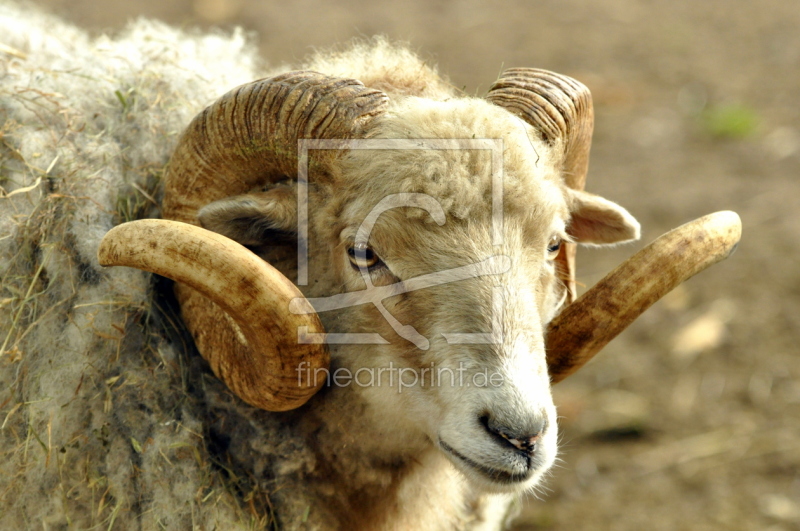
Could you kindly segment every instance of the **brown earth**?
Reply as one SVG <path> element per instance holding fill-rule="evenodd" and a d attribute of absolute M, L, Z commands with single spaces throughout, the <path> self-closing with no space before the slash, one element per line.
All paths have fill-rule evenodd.
<path fill-rule="evenodd" d="M 536 498 L 527 501 L 517 524 L 519 530 L 800 530 L 800 215 L 800 105 L 800 5 L 794 0 L 635 1 L 515 0 L 493 4 L 472 1 L 412 0 L 393 4 L 350 0 L 334 3 L 262 0 L 140 0 L 133 2 L 78 0 L 37 0 L 60 15 L 94 31 L 115 31 L 136 15 L 159 18 L 176 25 L 229 28 L 236 23 L 256 33 L 263 56 L 273 65 L 298 59 L 314 48 L 377 32 L 408 41 L 467 92 L 481 94 L 505 66 L 538 66 L 583 79 L 593 92 L 597 111 L 596 130 L 588 188 L 626 205 L 643 224 L 645 242 L 675 226 L 709 212 L 730 208 L 741 215 L 745 229 L 742 243 L 734 257 L 695 278 L 647 312 L 585 369 L 554 389 L 561 416 L 562 462 Z M 641 244 L 609 251 L 580 251 L 579 279 L 589 286 Z"/>

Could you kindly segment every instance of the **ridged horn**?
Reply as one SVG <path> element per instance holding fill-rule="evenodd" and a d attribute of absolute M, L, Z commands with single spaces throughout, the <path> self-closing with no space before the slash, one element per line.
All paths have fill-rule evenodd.
<path fill-rule="evenodd" d="M 566 307 L 549 325 L 546 337 L 547 360 L 551 381 L 557 383 L 578 370 L 609 342 L 654 303 L 685 280 L 727 257 L 733 252 L 741 237 L 741 220 L 735 212 L 723 211 L 704 216 L 668 232 L 621 264 L 572 304 Z"/>
<path fill-rule="evenodd" d="M 504 71 L 497 81 L 490 87 L 486 99 L 518 116 L 538 130 L 544 141 L 561 151 L 561 170 L 566 185 L 579 191 L 584 188 L 588 167 L 594 119 L 591 94 L 587 87 L 570 77 L 540 69 L 526 68 L 515 68 Z M 570 243 L 563 246 L 556 260 L 568 290 L 570 303 L 576 299 L 575 273 L 575 262 L 576 246 Z"/>
<path fill-rule="evenodd" d="M 383 92 L 365 87 L 360 81 L 331 77 L 308 71 L 295 71 L 245 84 L 227 93 L 195 117 L 181 137 L 167 167 L 162 214 L 164 218 L 197 225 L 197 210 L 213 201 L 244 193 L 278 180 L 297 177 L 298 139 L 358 138 L 372 119 L 384 112 L 389 100 Z"/>
<path fill-rule="evenodd" d="M 382 113 L 388 104 L 388 98 L 383 92 L 366 87 L 358 80 L 335 78 L 308 71 L 297 71 L 245 84 L 229 92 L 196 116 L 182 136 L 167 168 L 162 214 L 164 218 L 198 226 L 197 211 L 213 201 L 244 193 L 282 179 L 293 178 L 297 175 L 298 139 L 359 138 L 374 118 Z M 271 313 L 245 312 L 246 319 L 234 312 L 249 308 L 256 300 L 231 301 L 226 305 L 210 300 L 187 280 L 178 279 L 175 289 L 184 320 L 201 354 L 210 364 L 213 371 L 234 392 L 248 403 L 267 410 L 280 411 L 300 407 L 317 389 L 303 384 L 298 377 L 298 363 L 306 361 L 305 369 L 327 368 L 328 358 L 299 343 L 295 323 Z M 242 320 L 268 331 L 273 340 L 256 343 L 249 338 Z M 229 266 L 221 258 L 217 263 L 219 270 L 208 269 L 208 274 L 229 275 L 222 270 Z M 199 259 L 204 253 L 192 242 L 189 247 L 195 254 L 186 256 L 190 260 Z M 235 295 L 248 297 L 250 280 L 238 280 L 245 285 Z M 283 322 L 290 328 L 278 331 L 275 322 Z M 282 299 L 283 313 L 288 314 L 288 302 Z M 178 247 L 164 252 L 181 254 Z"/>

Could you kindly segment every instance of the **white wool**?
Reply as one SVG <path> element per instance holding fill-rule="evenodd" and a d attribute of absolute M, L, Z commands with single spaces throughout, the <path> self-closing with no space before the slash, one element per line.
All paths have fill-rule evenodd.
<path fill-rule="evenodd" d="M 259 77 L 253 43 L 243 34 L 193 34 L 141 19 L 116 36 L 92 38 L 80 30 L 47 15 L 8 3 L 0 3 L 0 347 L 0 488 L 0 528 L 227 529 L 250 529 L 267 523 L 251 513 L 245 498 L 254 489 L 212 462 L 202 418 L 204 405 L 190 390 L 204 373 L 196 356 L 184 352 L 185 339 L 170 323 L 175 315 L 152 311 L 152 275 L 126 268 L 101 269 L 95 255 L 100 239 L 110 227 L 127 219 L 157 215 L 156 198 L 160 176 L 181 130 L 198 111 L 234 86 Z M 265 506 L 263 495 L 253 506 Z"/>

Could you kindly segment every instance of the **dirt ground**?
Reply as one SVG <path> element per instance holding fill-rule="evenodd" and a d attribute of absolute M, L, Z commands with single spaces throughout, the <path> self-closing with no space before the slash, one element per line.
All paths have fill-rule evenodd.
<path fill-rule="evenodd" d="M 516 524 L 518 530 L 800 530 L 800 217 L 796 213 L 800 195 L 800 12 L 797 0 L 640 0 L 604 0 L 590 3 L 573 0 L 516 0 L 492 4 L 473 1 L 414 0 L 390 3 L 344 0 L 334 3 L 262 0 L 139 0 L 132 2 L 81 0 L 38 0 L 60 15 L 94 31 L 114 31 L 136 16 L 157 17 L 175 25 L 230 28 L 238 24 L 254 32 L 266 62 L 277 64 L 301 58 L 312 48 L 378 32 L 408 41 L 467 92 L 482 94 L 504 67 L 535 66 L 570 74 L 586 83 L 594 94 L 597 117 L 588 188 L 626 205 L 643 224 L 643 243 L 611 251 L 580 251 L 579 280 L 590 286 L 618 262 L 666 230 L 709 212 L 730 209 L 742 215 L 744 240 L 733 258 L 698 276 L 652 308 L 587 367 L 554 390 L 561 417 L 562 461 L 543 489 L 527 501 Z"/>

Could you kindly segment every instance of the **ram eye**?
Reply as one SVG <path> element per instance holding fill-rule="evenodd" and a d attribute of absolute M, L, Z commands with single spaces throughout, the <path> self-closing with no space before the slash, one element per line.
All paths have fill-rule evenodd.
<path fill-rule="evenodd" d="M 550 241 L 547 248 L 548 259 L 552 260 L 556 258 L 561 248 L 562 243 L 562 239 L 557 236 L 553 236 Z"/>
<path fill-rule="evenodd" d="M 367 246 L 360 246 L 356 245 L 348 248 L 347 252 L 351 265 L 356 269 L 374 269 L 383 265 L 383 263 L 372 249 Z"/>

